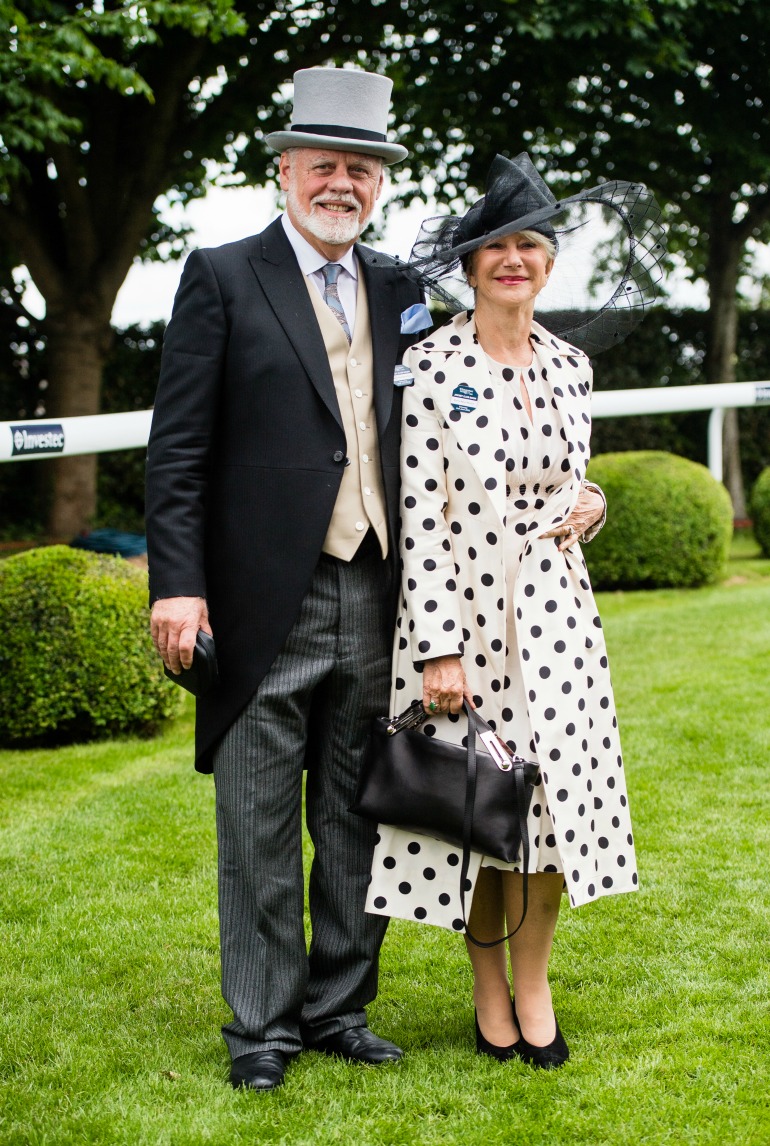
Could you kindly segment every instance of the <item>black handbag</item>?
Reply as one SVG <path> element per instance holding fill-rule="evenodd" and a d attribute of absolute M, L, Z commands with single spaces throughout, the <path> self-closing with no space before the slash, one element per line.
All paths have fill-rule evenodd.
<path fill-rule="evenodd" d="M 396 718 L 376 718 L 373 722 L 370 741 L 351 810 L 364 818 L 436 838 L 463 850 L 460 878 L 460 899 L 467 936 L 479 946 L 493 946 L 502 940 L 481 944 L 468 931 L 464 907 L 465 885 L 472 850 L 509 862 L 516 861 L 521 850 L 524 877 L 522 917 L 512 936 L 523 922 L 527 906 L 527 874 L 529 863 L 528 812 L 539 766 L 512 754 L 483 719 L 464 702 L 468 723 L 467 748 L 430 737 L 417 730 L 428 716 L 419 700 Z M 477 747 L 477 735 L 484 747 Z"/>

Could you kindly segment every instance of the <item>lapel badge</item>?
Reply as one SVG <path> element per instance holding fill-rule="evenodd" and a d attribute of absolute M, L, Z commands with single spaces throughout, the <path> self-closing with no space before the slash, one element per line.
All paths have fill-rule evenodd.
<path fill-rule="evenodd" d="M 452 393 L 452 408 L 462 413 L 472 412 L 476 409 L 478 402 L 478 393 L 474 388 L 466 384 L 459 384 Z"/>

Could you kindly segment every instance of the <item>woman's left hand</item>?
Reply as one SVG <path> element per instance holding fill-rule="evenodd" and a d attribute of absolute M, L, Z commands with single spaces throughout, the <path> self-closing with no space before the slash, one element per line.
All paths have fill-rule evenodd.
<path fill-rule="evenodd" d="M 563 551 L 571 546 L 593 525 L 600 520 L 605 510 L 605 502 L 601 495 L 582 485 L 575 507 L 567 520 L 542 535 L 544 537 L 561 537 L 565 539 L 558 545 L 559 551 Z"/>

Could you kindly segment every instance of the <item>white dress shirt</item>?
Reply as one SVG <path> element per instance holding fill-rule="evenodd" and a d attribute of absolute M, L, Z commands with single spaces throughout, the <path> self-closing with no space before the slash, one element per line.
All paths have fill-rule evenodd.
<path fill-rule="evenodd" d="M 338 293 L 351 333 L 355 328 L 358 268 L 357 261 L 352 245 L 345 255 L 331 261 L 320 253 L 303 237 L 292 223 L 286 211 L 281 218 L 286 235 L 292 246 L 302 273 L 312 281 L 322 298 L 326 287 L 322 268 L 330 261 L 337 263 L 342 269 L 337 281 Z"/>

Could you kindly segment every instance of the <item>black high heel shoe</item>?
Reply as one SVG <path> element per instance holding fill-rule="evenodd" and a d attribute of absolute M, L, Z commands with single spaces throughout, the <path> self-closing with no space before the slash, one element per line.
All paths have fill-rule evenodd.
<path fill-rule="evenodd" d="M 563 1065 L 569 1058 L 569 1049 L 560 1030 L 558 1022 L 554 1016 L 556 1031 L 554 1039 L 545 1046 L 536 1046 L 530 1043 L 524 1038 L 521 1025 L 516 1014 L 515 1001 L 512 1000 L 514 1020 L 520 1032 L 520 1039 L 515 1045 L 517 1055 L 524 1061 L 536 1067 L 547 1069 L 555 1069 Z"/>
<path fill-rule="evenodd" d="M 499 1062 L 506 1062 L 513 1058 L 519 1057 L 519 1049 L 521 1044 L 521 1040 L 506 1047 L 501 1047 L 490 1043 L 483 1035 L 479 1026 L 477 1013 L 474 1007 L 475 1030 L 476 1040 L 476 1053 L 487 1055 L 495 1059 Z"/>

